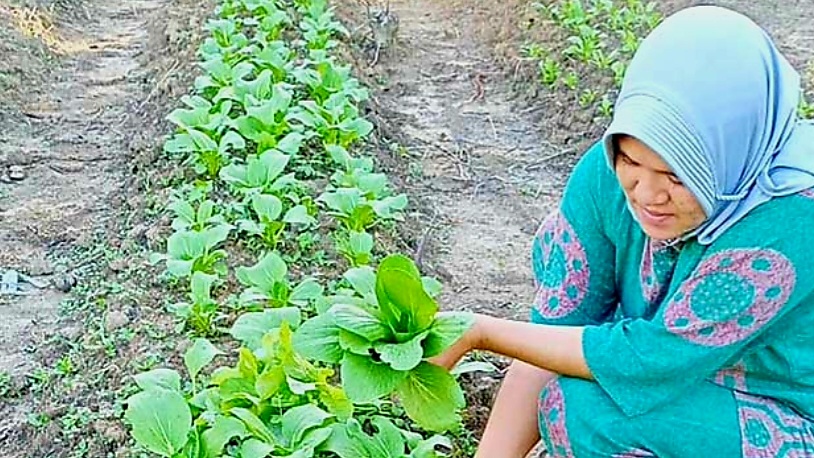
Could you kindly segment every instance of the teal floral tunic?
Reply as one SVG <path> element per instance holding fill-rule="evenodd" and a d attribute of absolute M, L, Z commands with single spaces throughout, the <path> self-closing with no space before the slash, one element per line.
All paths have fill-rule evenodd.
<path fill-rule="evenodd" d="M 773 199 L 752 211 L 713 243 L 705 246 L 690 240 L 675 244 L 648 239 L 632 216 L 614 174 L 607 165 L 603 145 L 597 144 L 584 155 L 570 178 L 559 211 L 547 217 L 534 238 L 532 257 L 537 289 L 531 320 L 537 323 L 584 326 L 583 352 L 595 382 L 561 376 L 547 384 L 539 399 L 540 433 L 552 457 L 814 457 L 814 192 Z"/>

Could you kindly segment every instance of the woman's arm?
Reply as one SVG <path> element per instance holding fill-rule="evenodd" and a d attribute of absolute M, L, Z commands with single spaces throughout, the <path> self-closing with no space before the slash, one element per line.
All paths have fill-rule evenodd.
<path fill-rule="evenodd" d="M 464 336 L 443 354 L 433 359 L 434 363 L 450 369 L 468 352 L 474 350 L 485 350 L 519 360 L 541 369 L 563 375 L 588 379 L 593 378 L 583 355 L 582 338 L 584 328 L 580 326 L 561 326 L 538 324 L 508 320 L 477 314 L 475 320 L 475 324 Z"/>
<path fill-rule="evenodd" d="M 537 398 L 547 382 L 557 374 L 562 374 L 586 378 L 592 378 L 582 354 L 582 327 L 556 326 L 519 322 L 476 314 L 475 323 L 467 333 L 443 354 L 430 360 L 434 363 L 450 369 L 470 350 L 484 350 L 515 358 L 500 389 L 475 458 L 524 458 L 539 439 L 537 415 Z"/>
<path fill-rule="evenodd" d="M 515 360 L 511 365 L 498 393 L 485 430 L 480 442 L 475 458 L 524 458 L 539 439 L 537 400 L 542 389 L 556 374 Z"/>
<path fill-rule="evenodd" d="M 477 325 L 481 327 L 481 338 L 476 349 L 489 351 L 523 361 L 529 364 L 558 374 L 587 379 L 593 379 L 584 357 L 582 346 L 583 327 L 546 325 L 500 319 L 480 314 Z"/>

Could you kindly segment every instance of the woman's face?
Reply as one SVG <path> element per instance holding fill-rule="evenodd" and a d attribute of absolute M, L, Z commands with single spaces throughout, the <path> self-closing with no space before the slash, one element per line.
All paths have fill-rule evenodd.
<path fill-rule="evenodd" d="M 653 239 L 665 240 L 675 238 L 701 225 L 706 218 L 703 208 L 689 189 L 685 187 L 659 155 L 643 143 L 632 137 L 622 136 L 618 139 L 615 160 L 615 170 L 619 181 L 633 210 L 644 232 Z"/>

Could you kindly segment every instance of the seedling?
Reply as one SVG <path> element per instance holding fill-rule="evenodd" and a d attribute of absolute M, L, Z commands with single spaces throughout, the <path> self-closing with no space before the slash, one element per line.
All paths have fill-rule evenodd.
<path fill-rule="evenodd" d="M 183 302 L 172 305 L 170 309 L 175 315 L 183 320 L 183 325 L 193 331 L 196 335 L 201 336 L 213 335 L 216 331 L 215 327 L 218 309 L 218 304 L 211 294 L 213 284 L 218 280 L 217 276 L 206 274 L 202 272 L 196 272 L 192 274 L 190 283 L 189 302 Z"/>
<path fill-rule="evenodd" d="M 241 267 L 237 269 L 236 276 L 243 285 L 248 287 L 241 295 L 239 301 L 243 306 L 256 306 L 277 308 L 289 306 L 304 308 L 322 296 L 323 289 L 321 285 L 313 279 L 307 278 L 295 286 L 290 284 L 287 278 L 288 267 L 277 253 L 272 252 L 263 256 L 253 267 Z"/>

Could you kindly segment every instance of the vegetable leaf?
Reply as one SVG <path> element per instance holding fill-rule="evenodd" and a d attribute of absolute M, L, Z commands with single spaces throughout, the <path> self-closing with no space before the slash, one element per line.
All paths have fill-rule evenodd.
<path fill-rule="evenodd" d="M 249 435 L 244 423 L 234 418 L 218 415 L 215 419 L 213 426 L 203 432 L 202 438 L 207 457 L 221 456 L 224 448 L 233 438 L 243 438 Z"/>
<path fill-rule="evenodd" d="M 240 448 L 239 456 L 242 458 L 264 458 L 274 451 L 274 446 L 263 442 L 253 438 L 243 442 Z"/>
<path fill-rule="evenodd" d="M 455 427 L 460 421 L 460 416 L 455 412 L 465 406 L 465 400 L 463 392 L 452 375 L 439 366 L 423 361 L 419 366 L 408 373 L 406 378 L 399 384 L 397 391 L 402 404 L 410 417 L 426 430 L 441 432 Z"/>
<path fill-rule="evenodd" d="M 249 312 L 242 315 L 236 320 L 229 333 L 236 339 L 240 341 L 247 347 L 252 350 L 258 349 L 261 345 L 263 335 L 272 330 L 280 327 L 283 322 L 288 322 L 294 329 L 300 325 L 301 317 L 301 311 L 296 307 L 284 307 L 275 309 L 268 309 L 261 312 Z"/>
<path fill-rule="evenodd" d="M 236 275 L 239 281 L 244 285 L 255 286 L 265 291 L 271 291 L 275 283 L 284 281 L 287 273 L 287 265 L 275 251 L 267 254 L 262 258 L 253 267 L 240 267 L 236 269 Z"/>
<path fill-rule="evenodd" d="M 324 288 L 314 279 L 309 278 L 304 280 L 293 289 L 289 298 L 289 302 L 295 305 L 302 307 L 306 305 L 309 301 L 314 300 L 321 296 Z"/>
<path fill-rule="evenodd" d="M 326 384 L 320 384 L 318 387 L 320 401 L 327 407 L 328 411 L 334 415 L 340 420 L 344 421 L 352 417 L 354 411 L 354 407 L 344 390 L 338 387 Z"/>
<path fill-rule="evenodd" d="M 236 407 L 231 409 L 231 413 L 242 421 L 250 432 L 255 436 L 268 444 L 274 444 L 274 438 L 271 432 L 265 424 L 253 413 L 250 410 L 243 408 Z"/>
<path fill-rule="evenodd" d="M 376 297 L 376 275 L 372 268 L 368 267 L 360 267 L 349 269 L 343 276 L 351 285 L 356 292 L 363 297 L 375 303 Z"/>
<path fill-rule="evenodd" d="M 339 344 L 339 336 L 340 328 L 335 325 L 331 317 L 327 314 L 323 314 L 310 319 L 303 323 L 295 333 L 293 337 L 293 341 L 294 349 L 300 354 L 306 358 L 329 363 L 339 363 L 344 353 Z"/>
<path fill-rule="evenodd" d="M 317 222 L 315 218 L 308 214 L 307 208 L 303 205 L 298 205 L 294 207 L 287 211 L 283 219 L 284 222 L 294 224 L 314 224 Z"/>
<path fill-rule="evenodd" d="M 262 400 L 269 399 L 279 392 L 280 389 L 285 385 L 286 381 L 285 373 L 282 366 L 275 366 L 266 370 L 258 376 L 255 382 L 255 389 Z"/>
<path fill-rule="evenodd" d="M 370 358 L 346 353 L 341 366 L 341 376 L 343 387 L 350 400 L 356 403 L 364 403 L 373 401 L 392 392 L 406 380 L 407 372 L 395 371 L 386 364 L 376 363 Z"/>
<path fill-rule="evenodd" d="M 307 404 L 289 409 L 282 417 L 282 431 L 283 435 L 289 442 L 289 446 L 293 448 L 301 442 L 306 432 L 311 429 L 322 425 L 332 415 L 311 404 Z"/>
<path fill-rule="evenodd" d="M 378 268 L 377 275 L 376 291 L 380 308 L 394 330 L 405 333 L 420 332 L 428 328 L 432 323 L 438 308 L 437 304 L 424 290 L 420 274 L 414 263 L 404 255 L 390 255 L 382 261 Z"/>
<path fill-rule="evenodd" d="M 333 319 L 334 323 L 341 328 L 359 335 L 371 341 L 375 341 L 385 339 L 389 334 L 388 330 L 379 319 L 370 312 L 361 307 L 344 304 L 337 304 L 329 310 L 329 314 Z"/>
<path fill-rule="evenodd" d="M 202 338 L 198 338 L 190 348 L 184 353 L 184 362 L 192 380 L 196 378 L 201 369 L 210 363 L 217 355 L 222 354 L 209 340 Z"/>
<path fill-rule="evenodd" d="M 466 332 L 474 324 L 474 317 L 471 313 L 463 312 L 440 312 L 436 317 L 430 329 L 429 335 L 424 343 L 424 357 L 427 358 L 439 355 L 463 336 Z"/>
<path fill-rule="evenodd" d="M 164 389 L 179 392 L 181 391 L 181 378 L 177 371 L 166 368 L 158 368 L 135 375 L 134 378 L 136 383 L 142 390 L 159 389 Z"/>
<path fill-rule="evenodd" d="M 421 362 L 423 354 L 422 342 L 427 336 L 428 332 L 425 331 L 407 342 L 403 343 L 380 343 L 375 345 L 375 349 L 380 355 L 382 361 L 389 364 L 394 369 L 400 371 L 407 371 L 413 369 Z"/>
<path fill-rule="evenodd" d="M 128 398 L 128 407 L 125 413 L 125 418 L 132 427 L 132 434 L 138 443 L 154 453 L 167 457 L 171 457 L 185 446 L 192 427 L 192 417 L 190 409 L 185 399 L 177 392 L 164 389 L 149 389 L 138 393 Z"/>
<path fill-rule="evenodd" d="M 340 328 L 339 335 L 339 344 L 342 350 L 348 351 L 355 354 L 365 356 L 370 356 L 370 349 L 374 346 L 371 342 L 363 337 Z"/>

